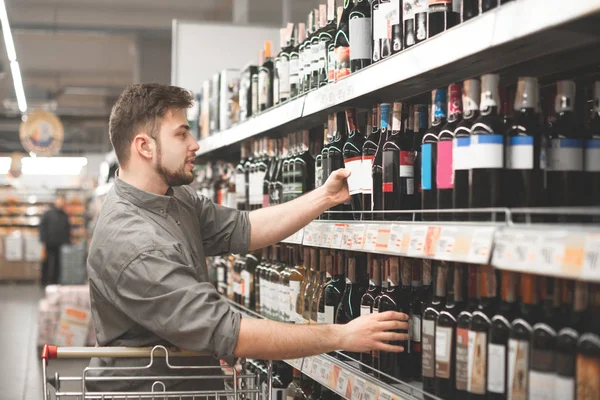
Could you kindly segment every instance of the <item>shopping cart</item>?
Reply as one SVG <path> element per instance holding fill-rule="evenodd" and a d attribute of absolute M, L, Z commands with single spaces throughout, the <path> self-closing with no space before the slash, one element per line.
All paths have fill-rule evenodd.
<path fill-rule="evenodd" d="M 179 366 L 171 363 L 168 357 L 195 357 L 207 354 L 177 350 L 170 350 L 163 346 L 143 347 L 61 347 L 45 345 L 42 352 L 43 400 L 164 400 L 168 399 L 191 400 L 270 400 L 272 391 L 272 362 L 267 363 L 267 374 L 240 372 L 237 367 L 230 368 L 207 366 Z M 48 361 L 55 359 L 88 359 L 93 357 L 116 358 L 133 358 L 148 359 L 148 364 L 138 367 L 86 367 L 80 376 L 60 376 L 58 372 L 48 377 Z M 133 380 L 151 383 L 151 390 L 142 392 L 94 391 L 86 390 L 86 384 L 93 382 L 98 385 L 104 382 L 122 383 Z M 168 389 L 174 381 L 191 380 L 202 382 L 204 380 L 221 381 L 223 389 L 215 390 L 173 391 Z M 164 358 L 164 362 L 173 375 L 154 376 L 149 372 L 157 358 Z M 78 389 L 61 390 L 63 384 L 77 387 Z M 108 372 L 112 376 L 101 376 L 102 371 Z M 52 397 L 50 385 L 55 389 Z M 205 373 L 212 369 L 213 375 Z M 124 376 L 117 376 L 120 372 Z"/>

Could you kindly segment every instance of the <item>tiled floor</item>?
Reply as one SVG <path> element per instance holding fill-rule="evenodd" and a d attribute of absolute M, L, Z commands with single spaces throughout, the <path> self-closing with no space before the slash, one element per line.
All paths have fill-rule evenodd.
<path fill-rule="evenodd" d="M 37 336 L 37 308 L 39 299 L 44 295 L 38 285 L 20 285 L 0 284 L 0 400 L 39 400 L 43 399 L 41 363 L 36 342 Z M 80 361 L 58 360 L 51 363 L 49 370 L 52 376 L 56 370 L 63 375 L 80 375 L 83 367 L 87 365 L 87 361 Z"/>

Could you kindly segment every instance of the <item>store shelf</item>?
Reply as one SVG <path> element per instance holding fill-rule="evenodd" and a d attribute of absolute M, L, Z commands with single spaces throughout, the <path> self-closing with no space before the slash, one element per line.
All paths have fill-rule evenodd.
<path fill-rule="evenodd" d="M 439 398 L 429 394 L 425 394 L 421 389 L 423 384 L 417 382 L 409 383 L 387 384 L 364 372 L 344 361 L 326 354 L 315 356 L 283 361 L 310 377 L 347 400 L 413 400 L 422 399 L 435 400 Z M 225 297 L 223 297 L 231 306 L 247 318 L 253 318 L 266 319 L 261 315 L 247 309 Z M 344 357 L 340 352 L 340 357 Z M 356 362 L 353 363 L 358 366 Z"/>
<path fill-rule="evenodd" d="M 348 105 L 368 107 L 380 98 L 400 99 L 408 98 L 457 81 L 508 68 L 514 73 L 534 74 L 538 73 L 548 74 L 556 72 L 557 64 L 572 69 L 583 63 L 593 63 L 600 59 L 597 47 L 600 42 L 597 27 L 600 22 L 600 3 L 596 0 L 579 0 L 570 2 L 567 8 L 562 0 L 522 0 L 511 2 L 477 17 L 347 77 L 334 84 L 330 84 L 261 114 L 230 129 L 201 140 L 198 155 L 205 155 L 275 129 L 289 132 L 298 127 L 298 122 L 304 123 L 300 129 L 310 128 L 323 115 Z M 561 56 L 557 53 L 579 49 L 587 46 L 596 46 L 574 58 Z M 552 57 L 553 62 L 545 62 L 544 57 Z"/>

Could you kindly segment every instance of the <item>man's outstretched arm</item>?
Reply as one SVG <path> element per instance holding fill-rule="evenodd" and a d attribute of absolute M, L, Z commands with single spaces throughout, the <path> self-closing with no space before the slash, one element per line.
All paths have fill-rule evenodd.
<path fill-rule="evenodd" d="M 250 212 L 249 216 L 251 227 L 250 250 L 260 249 L 278 242 L 288 237 L 309 223 L 325 211 L 332 207 L 345 201 L 349 198 L 349 194 L 346 179 L 351 173 L 345 169 L 340 169 L 332 173 L 324 185 L 296 199 L 276 206 L 264 208 Z"/>
<path fill-rule="evenodd" d="M 296 325 L 264 320 L 242 318 L 234 354 L 238 357 L 281 360 L 305 357 L 340 350 L 355 352 L 362 352 L 376 350 L 391 352 L 399 352 L 404 351 L 403 347 L 390 345 L 388 341 L 408 341 L 408 335 L 404 333 L 390 332 L 394 330 L 408 330 L 407 314 L 390 311 L 362 316 L 345 325 Z"/>

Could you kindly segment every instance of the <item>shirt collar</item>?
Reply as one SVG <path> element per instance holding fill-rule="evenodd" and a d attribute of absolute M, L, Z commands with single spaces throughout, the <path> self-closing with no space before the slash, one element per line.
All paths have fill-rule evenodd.
<path fill-rule="evenodd" d="M 166 215 L 166 213 L 173 195 L 173 190 L 170 186 L 165 195 L 157 195 L 137 188 L 124 181 L 117 176 L 115 176 L 115 189 L 118 196 L 123 198 L 135 205 L 139 207 L 160 215 Z"/>

